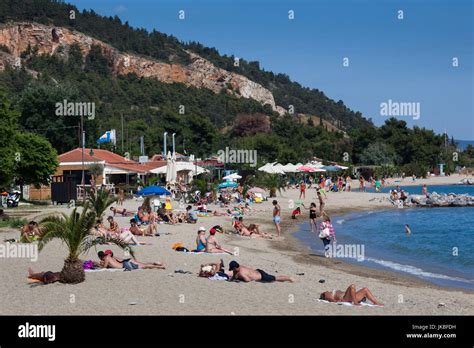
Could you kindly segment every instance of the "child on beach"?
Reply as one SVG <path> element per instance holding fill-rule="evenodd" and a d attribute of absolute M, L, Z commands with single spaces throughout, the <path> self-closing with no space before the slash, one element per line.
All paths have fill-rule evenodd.
<path fill-rule="evenodd" d="M 294 219 L 298 218 L 296 217 L 299 216 L 301 215 L 301 209 L 302 208 L 298 207 L 294 210 L 293 210 L 291 218 Z"/>
<path fill-rule="evenodd" d="M 325 253 L 325 257 L 327 258 L 331 257 L 329 249 L 330 249 L 329 245 L 331 242 L 331 238 L 334 244 L 336 241 L 335 231 L 330 218 L 324 211 L 322 214 L 322 218 L 323 220 L 320 225 L 320 230 L 319 237 L 322 241 L 324 245 Z"/>
<path fill-rule="evenodd" d="M 299 199 L 305 199 L 305 195 L 306 185 L 304 181 L 305 180 L 301 181 L 300 186 L 300 194 Z"/>

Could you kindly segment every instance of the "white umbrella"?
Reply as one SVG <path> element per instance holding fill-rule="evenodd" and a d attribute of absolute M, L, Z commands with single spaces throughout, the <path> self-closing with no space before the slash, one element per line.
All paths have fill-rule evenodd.
<path fill-rule="evenodd" d="M 290 163 L 286 164 L 288 165 L 283 166 L 283 168 L 282 168 L 284 172 L 288 173 L 292 173 L 297 172 L 297 166 Z"/>
<path fill-rule="evenodd" d="M 240 179 L 243 177 L 241 176 L 236 173 L 232 173 L 232 174 L 226 176 L 221 179 L 228 180 L 235 180 Z"/>
<path fill-rule="evenodd" d="M 271 169 L 276 162 L 272 163 L 267 163 L 263 166 L 257 169 L 260 171 L 266 172 Z"/>

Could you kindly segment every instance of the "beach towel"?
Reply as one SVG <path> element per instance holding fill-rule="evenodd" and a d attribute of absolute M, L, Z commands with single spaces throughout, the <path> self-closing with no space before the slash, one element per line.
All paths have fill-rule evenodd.
<path fill-rule="evenodd" d="M 189 251 L 187 252 L 182 252 L 185 254 L 198 254 L 215 255 L 229 255 L 229 254 L 224 252 L 222 253 L 213 253 L 201 252 Z"/>
<path fill-rule="evenodd" d="M 122 269 L 108 268 L 98 268 L 96 269 L 89 269 L 83 270 L 87 273 L 92 272 L 106 272 L 104 271 L 111 272 L 123 271 L 122 272 L 124 271 L 123 267 Z"/>
<path fill-rule="evenodd" d="M 330 302 L 326 300 L 317 299 L 318 302 L 321 302 L 331 304 L 331 303 L 340 305 L 349 306 L 356 306 L 352 303 L 346 302 Z M 375 307 L 383 307 L 381 306 L 376 305 L 366 302 L 362 302 L 360 303 L 362 306 Z"/>

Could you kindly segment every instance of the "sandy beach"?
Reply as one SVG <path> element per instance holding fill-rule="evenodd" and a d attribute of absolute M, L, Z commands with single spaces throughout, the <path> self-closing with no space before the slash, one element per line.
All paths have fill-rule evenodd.
<path fill-rule="evenodd" d="M 67 251 L 58 241 L 51 242 L 40 254 L 36 263 L 27 259 L 1 258 L 0 314 L 9 315 L 228 315 L 474 315 L 474 292 L 438 287 L 414 278 L 391 272 L 369 269 L 335 259 L 327 259 L 314 254 L 292 236 L 298 224 L 307 221 L 306 211 L 297 221 L 290 219 L 290 201 L 298 199 L 299 192 L 294 189 L 281 192 L 277 198 L 282 208 L 282 220 L 283 238 L 271 240 L 254 239 L 227 234 L 217 234 L 218 241 L 226 248 L 238 251 L 238 255 L 186 254 L 172 250 L 171 245 L 179 241 L 189 248 L 193 248 L 198 226 L 209 228 L 218 224 L 227 229 L 232 229 L 230 216 L 200 218 L 197 224 L 159 225 L 160 237 L 138 237 L 151 244 L 134 248 L 138 261 L 164 261 L 167 270 L 142 270 L 130 272 L 110 271 L 86 273 L 86 281 L 77 285 L 56 284 L 35 286 L 27 284 L 27 270 L 29 266 L 36 271 L 60 271 Z M 200 264 L 219 260 L 223 258 L 227 267 L 229 261 L 236 259 L 240 264 L 262 269 L 271 274 L 293 276 L 296 283 L 254 283 L 213 281 L 197 276 Z M 392 209 L 391 202 L 374 193 L 342 192 L 328 194 L 326 209 L 332 216 L 354 210 Z M 324 291 L 335 289 L 345 290 L 351 282 L 359 287 L 368 287 L 385 307 L 358 307 L 318 302 L 319 294 Z M 275 233 L 271 218 L 271 201 L 253 205 L 258 210 L 245 217 L 245 223 L 259 223 L 263 231 Z M 416 184 L 440 185 L 458 182 L 462 177 L 452 176 L 417 180 Z M 0 229 L 0 239 L 18 238 L 20 232 L 10 229 Z M 142 201 L 128 200 L 123 207 L 134 211 Z M 305 205 L 316 200 L 315 190 L 308 190 Z M 120 258 L 124 254 L 117 248 L 104 245 L 96 250 L 112 249 Z M 48 207 L 45 212 L 55 211 L 70 212 L 66 207 Z M 121 227 L 128 226 L 129 218 L 116 217 Z M 96 259 L 95 249 L 82 259 Z M 403 182 L 394 184 L 409 185 L 412 178 L 406 178 Z M 175 273 L 178 269 L 192 273 Z"/>

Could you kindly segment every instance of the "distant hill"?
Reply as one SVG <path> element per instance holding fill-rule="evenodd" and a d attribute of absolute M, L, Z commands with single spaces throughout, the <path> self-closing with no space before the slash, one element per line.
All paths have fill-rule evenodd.
<path fill-rule="evenodd" d="M 361 113 L 352 111 L 340 100 L 336 102 L 328 97 L 320 90 L 307 88 L 293 81 L 286 75 L 265 71 L 260 68 L 259 62 L 240 59 L 238 68 L 234 64 L 234 56 L 220 55 L 216 48 L 208 48 L 199 43 L 184 43 L 172 36 L 164 34 L 154 30 L 150 33 L 142 29 L 136 29 L 131 27 L 128 22 L 122 23 L 119 17 L 106 17 L 98 15 L 93 10 L 80 12 L 75 6 L 56 0 L 1 0 L 0 5 L 0 23 L 23 21 L 34 22 L 62 27 L 76 30 L 111 45 L 119 51 L 148 56 L 164 63 L 181 65 L 184 69 L 194 63 L 192 52 L 210 62 L 216 67 L 227 71 L 231 74 L 238 74 L 263 87 L 270 92 L 270 97 L 266 94 L 261 98 L 266 102 L 270 99 L 276 105 L 275 110 L 281 113 L 293 106 L 296 113 L 314 115 L 330 123 L 340 130 L 347 130 L 368 126 L 372 124 L 370 120 L 365 119 Z M 69 14 L 71 10 L 75 10 L 75 20 L 70 20 Z"/>

